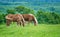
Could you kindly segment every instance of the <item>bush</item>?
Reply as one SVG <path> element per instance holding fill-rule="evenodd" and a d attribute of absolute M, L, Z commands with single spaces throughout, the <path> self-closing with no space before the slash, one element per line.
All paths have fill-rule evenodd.
<path fill-rule="evenodd" d="M 44 23 L 55 24 L 60 24 L 60 16 L 59 18 L 60 14 L 59 16 L 58 14 L 54 12 L 52 13 L 48 12 L 38 11 L 37 14 L 37 18 L 39 23 Z"/>

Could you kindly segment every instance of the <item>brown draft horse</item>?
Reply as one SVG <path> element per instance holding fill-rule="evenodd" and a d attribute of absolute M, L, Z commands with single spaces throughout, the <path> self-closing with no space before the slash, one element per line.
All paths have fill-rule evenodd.
<path fill-rule="evenodd" d="M 9 26 L 11 22 L 17 22 L 17 26 L 19 23 L 21 26 L 21 23 L 24 27 L 24 21 L 25 23 L 23 16 L 20 14 L 9 14 L 4 18 L 6 18 L 6 22 L 7 26 Z"/>
<path fill-rule="evenodd" d="M 22 14 L 22 15 L 24 19 L 24 20 L 29 22 L 33 21 L 35 26 L 38 24 L 36 17 L 32 14 Z"/>

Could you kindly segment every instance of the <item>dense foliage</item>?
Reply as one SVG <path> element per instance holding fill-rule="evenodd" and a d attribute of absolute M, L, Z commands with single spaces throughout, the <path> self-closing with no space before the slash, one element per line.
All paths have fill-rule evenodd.
<path fill-rule="evenodd" d="M 8 14 L 16 14 L 16 12 L 22 14 L 31 14 L 35 15 L 39 23 L 52 24 L 59 24 L 60 22 L 60 14 L 59 14 L 56 12 L 45 12 L 41 10 L 36 11 L 38 12 L 33 12 L 35 11 L 31 9 L 23 6 L 20 6 L 16 7 L 14 10 L 10 9 L 9 11 L 9 9 L 5 11 L 8 13 L 4 14 L 0 12 L 0 23 L 5 22 L 5 16 Z"/>
<path fill-rule="evenodd" d="M 44 23 L 55 24 L 59 24 L 60 22 L 60 15 L 54 12 L 50 13 L 52 12 L 43 12 L 39 10 L 37 13 L 37 18 L 39 23 Z"/>

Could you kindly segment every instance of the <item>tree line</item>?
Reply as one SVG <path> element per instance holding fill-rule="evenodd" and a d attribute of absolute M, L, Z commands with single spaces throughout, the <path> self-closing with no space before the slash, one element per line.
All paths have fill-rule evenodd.
<path fill-rule="evenodd" d="M 60 24 L 60 14 L 59 14 L 56 12 L 43 12 L 43 10 L 39 10 L 36 12 L 33 10 L 29 8 L 23 6 L 20 6 L 16 7 L 13 9 L 9 9 L 5 11 L 8 13 L 4 14 L 0 12 L 0 23 L 5 23 L 6 21 L 5 16 L 8 14 L 31 14 L 35 15 L 36 19 L 37 17 L 38 23 L 51 24 Z"/>

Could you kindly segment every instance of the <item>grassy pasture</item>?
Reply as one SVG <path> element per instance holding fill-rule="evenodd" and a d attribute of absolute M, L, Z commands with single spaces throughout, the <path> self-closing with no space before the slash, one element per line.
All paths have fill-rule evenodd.
<path fill-rule="evenodd" d="M 53 25 L 49 24 L 38 24 L 38 26 L 35 26 L 32 24 L 24 26 L 26 27 L 18 26 L 14 23 L 15 24 L 11 24 L 8 28 L 5 24 L 0 24 L 0 37 L 60 37 L 60 24 Z"/>

